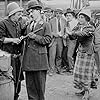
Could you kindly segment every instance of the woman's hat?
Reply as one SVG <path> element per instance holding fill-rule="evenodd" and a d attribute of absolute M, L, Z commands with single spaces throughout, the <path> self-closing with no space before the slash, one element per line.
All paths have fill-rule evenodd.
<path fill-rule="evenodd" d="M 83 9 L 78 13 L 80 14 L 78 15 L 83 14 L 87 16 L 91 19 L 91 10 L 89 9 Z"/>
<path fill-rule="evenodd" d="M 16 2 L 12 2 L 8 4 L 7 7 L 7 15 L 10 16 L 20 11 L 23 11 L 23 7 L 22 9 Z"/>
<path fill-rule="evenodd" d="M 28 3 L 28 8 L 26 9 L 27 11 L 31 9 L 36 9 L 37 8 L 42 9 L 42 6 L 37 2 L 39 1 L 34 0 L 30 0 Z"/>

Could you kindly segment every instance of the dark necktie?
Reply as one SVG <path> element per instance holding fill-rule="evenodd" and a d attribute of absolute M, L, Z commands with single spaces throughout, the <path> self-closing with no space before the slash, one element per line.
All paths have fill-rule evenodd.
<path fill-rule="evenodd" d="M 36 21 L 35 20 L 32 27 L 32 31 L 31 29 L 32 33 L 34 30 Z"/>
<path fill-rule="evenodd" d="M 58 20 L 58 31 L 60 32 L 61 31 L 60 20 L 59 18 Z"/>
<path fill-rule="evenodd" d="M 70 28 L 70 25 L 68 20 L 67 23 L 67 27 Z"/>

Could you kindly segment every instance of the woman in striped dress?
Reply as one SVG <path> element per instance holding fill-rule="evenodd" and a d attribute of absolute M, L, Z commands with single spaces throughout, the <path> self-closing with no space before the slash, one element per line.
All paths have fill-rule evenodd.
<path fill-rule="evenodd" d="M 85 98 L 85 100 L 88 100 L 89 88 L 90 90 L 91 83 L 94 78 L 95 75 L 94 74 L 96 67 L 94 56 L 94 45 L 93 43 L 94 35 L 93 33 L 95 29 L 92 25 L 89 24 L 90 19 L 90 15 L 91 15 L 90 11 L 85 9 L 86 10 L 81 11 L 78 16 L 79 22 L 79 24 L 73 29 L 71 37 L 74 37 L 76 40 L 76 37 L 79 43 L 79 46 L 77 50 L 77 55 L 75 63 L 74 72 L 74 83 L 76 88 L 81 89 L 81 92 L 79 93 L 76 94 L 83 94 L 83 98 Z"/>

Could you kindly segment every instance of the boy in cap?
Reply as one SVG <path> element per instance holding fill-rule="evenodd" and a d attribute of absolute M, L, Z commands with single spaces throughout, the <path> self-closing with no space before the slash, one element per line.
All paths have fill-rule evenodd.
<path fill-rule="evenodd" d="M 22 34 L 24 34 L 24 32 L 22 33 L 22 31 L 19 21 L 22 17 L 22 13 L 23 9 L 19 7 L 19 6 L 16 2 L 12 2 L 8 4 L 7 7 L 7 12 L 8 16 L 7 19 L 2 20 L 0 23 L 0 41 L 1 45 L 0 49 L 9 53 L 12 54 L 11 63 L 12 68 L 13 66 L 13 74 L 15 81 L 14 86 L 15 84 L 15 95 L 14 100 L 17 100 L 19 95 L 19 93 L 21 89 L 21 80 L 23 80 L 23 75 L 21 71 L 21 75 L 19 79 L 20 80 L 18 80 L 20 69 L 21 64 L 20 60 L 20 56 L 22 52 L 22 44 L 23 44 L 19 38 L 23 35 Z"/>
<path fill-rule="evenodd" d="M 51 41 L 51 32 L 49 24 L 43 21 L 43 19 L 41 17 L 41 13 L 40 13 L 42 8 L 40 4 L 37 1 L 31 0 L 28 2 L 28 6 L 27 11 L 32 18 L 34 23 L 30 24 L 27 28 L 27 35 L 28 33 L 29 33 L 29 36 L 29 37 L 26 42 L 26 48 L 24 57 L 23 62 L 23 71 L 25 71 L 26 81 L 26 85 L 28 96 L 28 100 L 45 100 L 44 93 L 45 93 L 45 89 L 46 75 L 49 65 L 48 63 L 47 52 L 46 45 L 48 45 Z M 34 30 L 35 31 L 38 30 L 40 31 L 38 31 L 34 33 Z M 42 28 L 41 30 L 38 29 Z M 33 33 L 31 33 L 28 32 L 32 32 L 33 32 Z M 31 29 L 30 27 L 31 25 Z"/>

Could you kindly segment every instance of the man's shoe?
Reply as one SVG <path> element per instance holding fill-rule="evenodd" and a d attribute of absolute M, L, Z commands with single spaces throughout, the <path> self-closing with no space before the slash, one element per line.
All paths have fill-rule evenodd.
<path fill-rule="evenodd" d="M 78 96 L 84 96 L 85 92 L 84 90 L 82 92 L 74 93 Z"/>
<path fill-rule="evenodd" d="M 14 96 L 14 100 L 18 100 L 19 95 L 18 94 Z"/>
<path fill-rule="evenodd" d="M 50 71 L 48 74 L 49 76 L 53 76 L 53 75 Z"/>

